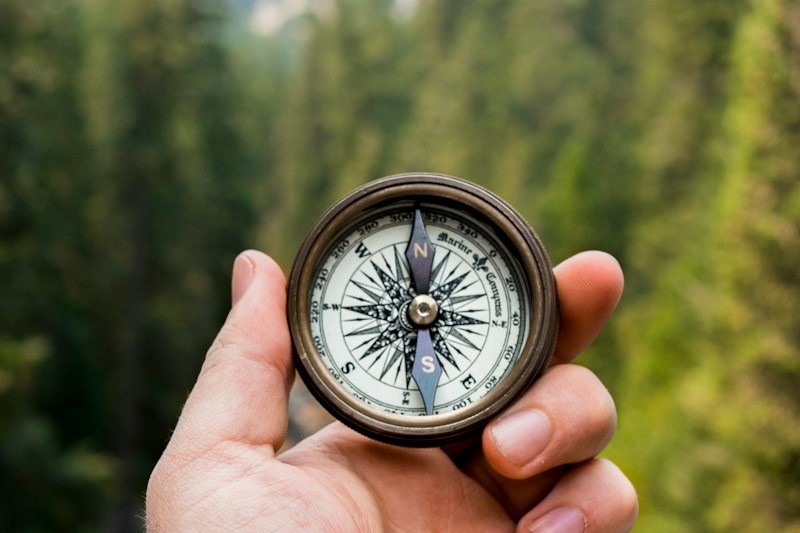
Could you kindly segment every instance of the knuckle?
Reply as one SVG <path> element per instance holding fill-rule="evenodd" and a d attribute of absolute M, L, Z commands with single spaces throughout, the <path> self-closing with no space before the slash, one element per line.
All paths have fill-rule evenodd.
<path fill-rule="evenodd" d="M 617 423 L 617 413 L 615 403 L 609 392 L 603 387 L 595 391 L 595 395 L 592 401 L 590 409 L 592 421 L 592 424 L 595 428 L 599 436 L 602 436 L 605 445 L 610 441 L 616 429 Z"/>
<path fill-rule="evenodd" d="M 581 408 L 587 420 L 587 424 L 596 433 L 602 433 L 610 438 L 616 428 L 617 416 L 616 405 L 610 393 L 597 376 L 589 370 L 583 367 L 575 366 L 575 388 L 572 393 L 581 400 Z"/>
<path fill-rule="evenodd" d="M 617 418 L 616 405 L 610 393 L 597 376 L 587 368 L 576 365 L 562 365 L 552 370 L 550 378 L 558 381 L 556 389 L 559 397 L 555 398 L 557 402 L 561 403 L 582 421 L 581 425 L 595 434 L 601 433 L 609 438 L 616 428 Z"/>
<path fill-rule="evenodd" d="M 550 448 L 554 461 L 559 462 L 564 461 L 569 462 L 582 461 L 593 457 L 602 451 L 612 439 L 617 425 L 617 413 L 615 403 L 609 392 L 596 375 L 584 367 L 573 365 L 561 365 L 552 369 L 545 377 L 546 381 L 538 392 L 533 393 L 539 397 L 531 401 L 548 412 L 554 423 L 554 435 Z"/>
<path fill-rule="evenodd" d="M 207 353 L 201 369 L 201 374 L 207 373 L 212 369 L 217 367 L 234 357 L 234 355 L 239 353 L 239 348 L 234 342 L 227 342 L 220 334 L 213 342 Z"/>
<path fill-rule="evenodd" d="M 610 489 L 615 496 L 618 517 L 621 525 L 627 530 L 631 529 L 638 516 L 639 506 L 638 494 L 633 484 L 623 472 L 612 462 L 606 459 L 598 459 L 597 463 L 603 470 L 603 474 Z"/>

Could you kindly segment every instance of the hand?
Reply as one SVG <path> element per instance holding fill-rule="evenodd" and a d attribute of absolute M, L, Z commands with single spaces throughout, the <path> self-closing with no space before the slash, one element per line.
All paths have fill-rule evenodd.
<path fill-rule="evenodd" d="M 276 455 L 287 433 L 287 401 L 294 374 L 285 314 L 285 280 L 278 266 L 262 253 L 248 251 L 237 257 L 232 278 L 233 306 L 223 328 L 208 353 L 197 382 L 186 403 L 171 440 L 153 472 L 147 490 L 147 526 L 150 531 L 318 531 L 322 532 L 397 531 L 493 532 L 498 531 L 620 532 L 630 530 L 637 515 L 637 499 L 631 484 L 611 462 L 594 458 L 610 440 L 616 424 L 615 404 L 594 374 L 569 362 L 595 338 L 618 301 L 622 287 L 622 275 L 614 258 L 598 252 L 587 252 L 571 258 L 556 268 L 562 326 L 552 367 L 526 394 L 484 430 L 481 444 L 456 450 L 399 448 L 372 441 L 335 422 L 286 452 Z"/>

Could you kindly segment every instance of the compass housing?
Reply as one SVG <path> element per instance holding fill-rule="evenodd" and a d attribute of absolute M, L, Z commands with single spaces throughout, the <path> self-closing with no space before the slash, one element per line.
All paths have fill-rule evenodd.
<path fill-rule="evenodd" d="M 463 440 L 481 430 L 489 420 L 519 397 L 548 366 L 555 346 L 558 327 L 558 313 L 555 281 L 550 261 L 542 242 L 524 219 L 507 203 L 491 192 L 470 182 L 447 175 L 426 173 L 407 173 L 375 180 L 355 190 L 325 212 L 309 232 L 301 246 L 289 276 L 287 305 L 296 367 L 308 389 L 327 410 L 339 420 L 362 434 L 387 443 L 415 447 L 441 446 Z M 393 205 L 417 205 L 422 203 L 462 212 L 483 223 L 520 266 L 529 327 L 526 340 L 506 374 L 487 394 L 462 409 L 424 416 L 391 413 L 369 405 L 344 388 L 328 368 L 320 355 L 319 339 L 312 334 L 312 289 L 323 259 L 345 234 L 375 212 Z"/>

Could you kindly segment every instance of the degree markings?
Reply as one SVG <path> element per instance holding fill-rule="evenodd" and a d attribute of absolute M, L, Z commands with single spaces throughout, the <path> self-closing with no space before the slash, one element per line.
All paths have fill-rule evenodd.
<path fill-rule="evenodd" d="M 328 320 L 336 316 L 343 345 L 326 341 L 333 373 L 351 360 L 377 383 L 383 383 L 402 392 L 417 389 L 409 377 L 414 334 L 397 326 L 397 313 L 402 312 L 394 300 L 410 299 L 412 292 L 408 270 L 398 248 L 407 244 L 407 234 L 382 247 L 389 230 L 396 227 L 410 231 L 410 221 L 385 222 L 389 215 L 378 216 L 378 229 L 360 239 L 354 231 L 344 236 L 353 243 L 336 258 L 330 253 L 322 263 L 330 273 L 321 290 L 314 290 L 312 297 L 326 303 L 328 294 L 339 302 L 339 315 L 328 314 Z M 461 221 L 448 213 L 446 220 L 426 221 L 432 234 L 449 233 L 484 255 L 482 259 L 476 254 L 474 258 L 450 245 L 433 239 L 437 250 L 431 276 L 431 295 L 444 306 L 437 321 L 438 334 L 434 335 L 434 347 L 447 377 L 440 385 L 440 390 L 451 384 L 462 386 L 458 379 L 469 382 L 469 388 L 459 393 L 450 386 L 451 394 L 436 404 L 436 411 L 446 410 L 469 396 L 475 400 L 487 392 L 484 382 L 500 380 L 513 360 L 505 360 L 501 352 L 510 342 L 513 327 L 505 328 L 500 340 L 495 338 L 500 329 L 491 325 L 494 309 L 488 282 L 478 273 L 494 271 L 497 283 L 504 287 L 505 275 L 512 275 L 519 286 L 519 267 L 502 252 L 490 257 L 497 244 L 486 230 L 480 231 L 482 241 L 460 233 L 454 226 Z M 422 402 L 408 401 L 408 394 L 390 397 L 358 377 L 356 372 L 339 373 L 338 381 L 387 410 L 412 414 L 423 412 Z M 510 290 L 501 290 L 504 313 L 510 315 L 515 309 L 522 315 L 520 323 L 525 324 L 527 314 L 518 292 L 516 301 L 512 303 Z M 494 335 L 492 345 L 502 345 L 490 368 L 486 369 L 487 357 L 477 357 L 490 335 Z M 325 339 L 333 332 L 321 317 L 317 332 Z M 515 328 L 515 344 L 519 347 L 527 334 L 526 328 Z M 481 369 L 471 370 L 478 358 L 482 360 Z M 372 239 L 378 234 L 378 244 Z M 337 275 L 344 278 L 333 281 Z M 497 370 L 505 364 L 499 375 Z M 472 227 L 480 228 L 470 221 Z"/>

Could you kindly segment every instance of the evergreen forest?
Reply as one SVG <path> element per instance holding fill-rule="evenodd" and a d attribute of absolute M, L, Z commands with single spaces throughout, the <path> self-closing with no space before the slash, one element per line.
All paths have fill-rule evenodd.
<path fill-rule="evenodd" d="M 327 206 L 360 184 L 395 172 L 428 171 L 457 175 L 487 186 L 514 205 L 538 231 L 556 263 L 583 249 L 601 249 L 616 255 L 626 273 L 626 290 L 619 309 L 595 345 L 578 360 L 596 372 L 613 393 L 619 413 L 618 433 L 605 454 L 627 472 L 640 494 L 639 532 L 799 532 L 800 519 L 800 2 L 784 0 L 0 0 L 0 531 L 141 531 L 144 488 L 230 303 L 230 269 L 239 250 L 261 248 L 288 269 L 306 231 Z"/>

